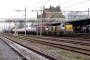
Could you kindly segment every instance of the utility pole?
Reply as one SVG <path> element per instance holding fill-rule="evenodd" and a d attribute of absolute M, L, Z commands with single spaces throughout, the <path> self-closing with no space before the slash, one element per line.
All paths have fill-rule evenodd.
<path fill-rule="evenodd" d="M 9 33 L 11 33 L 11 24 L 9 19 Z"/>
<path fill-rule="evenodd" d="M 26 6 L 25 8 L 25 37 L 26 35 Z"/>
<path fill-rule="evenodd" d="M 19 11 L 23 14 L 21 11 L 25 11 L 25 15 L 24 13 L 25 17 L 25 37 L 26 35 L 26 8 L 25 6 L 25 10 L 14 10 L 18 12 L 19 12 Z"/>
<path fill-rule="evenodd" d="M 88 19 L 89 17 L 89 7 L 88 9 Z"/>
<path fill-rule="evenodd" d="M 42 36 L 42 6 L 41 8 L 41 21 L 40 19 L 41 25 L 40 32 L 40 36 Z"/>
<path fill-rule="evenodd" d="M 38 35 L 38 30 L 39 20 L 37 20 L 37 30 L 36 28 L 37 32 L 37 37 Z M 38 16 L 38 11 L 37 14 Z"/>
<path fill-rule="evenodd" d="M 15 30 L 14 35 L 17 36 L 16 27 L 16 19 L 15 22 L 14 26 L 15 24 Z"/>
<path fill-rule="evenodd" d="M 37 11 L 35 12 L 40 11 L 41 11 L 41 15 L 40 26 L 41 27 L 40 30 L 40 36 L 42 36 L 42 11 L 43 11 L 41 6 L 41 10 L 31 10 L 33 11 Z M 37 26 L 37 37 L 38 35 L 38 24 Z M 39 24 L 38 20 L 37 23 Z"/>
<path fill-rule="evenodd" d="M 5 20 L 4 22 L 4 34 L 5 32 Z"/>

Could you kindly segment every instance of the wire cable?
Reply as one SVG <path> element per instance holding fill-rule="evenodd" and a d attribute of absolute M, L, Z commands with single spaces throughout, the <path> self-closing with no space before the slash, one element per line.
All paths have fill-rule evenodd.
<path fill-rule="evenodd" d="M 79 9 L 84 8 L 86 8 L 84 7 L 90 8 L 86 6 L 89 6 L 90 4 L 87 5 L 75 8 L 76 9 L 81 8 Z"/>
<path fill-rule="evenodd" d="M 41 2 L 43 0 L 41 0 L 34 5 L 28 9 L 26 10 L 28 10 L 32 8 Z"/>
<path fill-rule="evenodd" d="M 47 1 L 37 7 L 26 13 L 26 14 L 30 14 L 28 13 L 32 12 L 32 10 L 34 10 L 40 7 L 50 1 L 50 0 Z"/>
<path fill-rule="evenodd" d="M 64 5 L 69 3 L 74 0 L 70 0 L 67 2 L 60 5 Z"/>
<path fill-rule="evenodd" d="M 49 0 L 45 2 L 39 6 L 33 9 L 34 10 L 40 7 L 50 1 L 51 0 Z"/>
<path fill-rule="evenodd" d="M 32 12 L 32 10 L 34 10 L 40 7 L 50 1 L 51 0 L 49 0 L 47 1 L 35 8 L 26 13 L 26 14 L 30 14 L 28 13 Z M 22 17 L 22 16 L 21 15 L 21 17 Z"/>
<path fill-rule="evenodd" d="M 70 6 L 68 7 L 63 8 L 65 9 L 70 8 L 77 5 L 84 3 L 88 1 L 90 1 L 90 0 L 88 0 L 81 2 Z"/>
<path fill-rule="evenodd" d="M 33 9 L 32 10 L 36 9 L 41 6 L 45 4 L 51 0 L 49 0 L 45 2 L 39 6 Z M 37 3 L 38 4 L 41 0 Z M 31 12 L 31 11 L 30 10 L 30 12 Z"/>

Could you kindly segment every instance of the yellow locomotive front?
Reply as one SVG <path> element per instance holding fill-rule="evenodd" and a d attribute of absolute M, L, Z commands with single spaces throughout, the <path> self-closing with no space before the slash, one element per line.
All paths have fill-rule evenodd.
<path fill-rule="evenodd" d="M 73 31 L 73 27 L 72 24 L 66 24 L 66 31 Z"/>
<path fill-rule="evenodd" d="M 71 24 L 65 24 L 65 35 L 68 36 L 66 35 L 70 36 L 73 35 L 73 25 Z"/>
<path fill-rule="evenodd" d="M 60 23 L 56 23 L 52 25 L 52 33 L 58 35 L 71 36 L 72 36 L 73 32 L 73 25 L 68 23 L 62 22 Z"/>
<path fill-rule="evenodd" d="M 71 36 L 72 36 L 73 32 L 73 25 L 65 22 L 60 22 L 62 23 L 55 23 L 48 25 L 48 30 L 45 32 L 49 33 L 47 34 L 58 35 Z"/>

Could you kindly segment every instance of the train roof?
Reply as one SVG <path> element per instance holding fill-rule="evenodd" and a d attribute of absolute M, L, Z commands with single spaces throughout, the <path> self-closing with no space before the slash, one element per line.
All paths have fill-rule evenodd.
<path fill-rule="evenodd" d="M 58 25 L 62 23 L 67 23 L 75 25 L 85 25 L 83 24 L 87 25 L 90 24 L 90 18 L 85 18 L 87 19 L 81 19 L 69 21 L 65 21 L 56 23 L 51 23 L 47 25 Z"/>

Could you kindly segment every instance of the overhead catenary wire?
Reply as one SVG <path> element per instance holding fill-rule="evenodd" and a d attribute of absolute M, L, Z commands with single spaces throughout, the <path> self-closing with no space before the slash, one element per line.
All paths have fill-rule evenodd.
<path fill-rule="evenodd" d="M 50 1 L 51 0 L 49 0 L 47 1 L 35 8 L 28 12 L 27 14 L 31 12 L 31 11 L 36 9 L 40 7 Z"/>
<path fill-rule="evenodd" d="M 41 1 L 43 0 L 39 0 L 39 2 L 37 2 L 37 3 L 32 6 L 31 7 L 26 10 L 28 10 L 32 8 L 38 4 L 41 2 L 40 1 Z M 21 15 L 20 17 L 22 17 Z M 22 13 L 22 12 L 21 11 L 21 13 Z M 27 13 L 26 12 L 26 14 L 27 14 Z M 24 14 L 23 15 L 24 17 Z"/>
<path fill-rule="evenodd" d="M 29 8 L 26 10 L 28 10 L 39 4 L 42 0 L 41 0 Z"/>
<path fill-rule="evenodd" d="M 68 7 L 63 8 L 65 9 L 70 8 L 77 5 L 90 1 L 90 0 L 85 0 L 85 1 L 72 5 Z"/>
<path fill-rule="evenodd" d="M 36 9 L 40 7 L 50 1 L 51 0 L 49 0 L 47 1 L 35 8 Z M 33 10 L 34 10 L 34 9 L 33 8 Z"/>
<path fill-rule="evenodd" d="M 84 6 L 78 7 L 75 9 L 80 8 L 81 9 L 82 8 L 86 8 L 84 7 L 90 8 L 86 6 L 89 6 L 90 4 Z"/>
<path fill-rule="evenodd" d="M 32 10 L 34 10 L 40 7 L 50 1 L 51 0 L 49 0 L 47 1 L 35 8 L 26 13 L 26 14 L 30 14 L 28 13 L 32 12 Z M 38 4 L 38 3 L 37 2 L 37 4 Z M 21 17 L 22 17 L 22 16 L 21 15 Z"/>
<path fill-rule="evenodd" d="M 62 4 L 60 5 L 65 5 L 73 1 L 74 0 L 69 0 L 69 1 Z"/>

